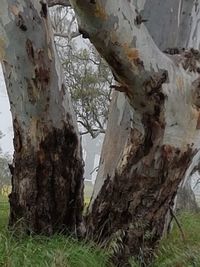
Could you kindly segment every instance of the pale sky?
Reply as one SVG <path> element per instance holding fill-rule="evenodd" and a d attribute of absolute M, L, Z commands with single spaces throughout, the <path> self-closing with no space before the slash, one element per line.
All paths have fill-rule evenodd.
<path fill-rule="evenodd" d="M 0 140 L 0 145 L 4 153 L 9 152 L 12 156 L 13 150 L 13 139 L 12 122 L 10 108 L 7 94 L 5 84 L 3 75 L 2 70 L 1 63 L 0 66 L 0 131 L 2 131 L 5 136 Z"/>

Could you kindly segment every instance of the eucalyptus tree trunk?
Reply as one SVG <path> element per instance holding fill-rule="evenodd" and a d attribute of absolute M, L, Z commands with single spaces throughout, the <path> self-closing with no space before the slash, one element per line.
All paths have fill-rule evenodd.
<path fill-rule="evenodd" d="M 45 1 L 34 1 L 28 0 L 24 1 L 2 0 L 0 14 L 0 58 L 2 63 L 10 102 L 14 131 L 14 159 L 11 167 L 12 177 L 12 191 L 9 197 L 10 203 L 10 226 L 19 226 L 23 231 L 39 233 L 50 234 L 56 231 L 79 231 L 82 224 L 83 196 L 83 172 L 82 155 L 78 131 L 70 99 L 64 84 L 61 66 L 57 57 L 49 19 L 47 6 Z"/>
<path fill-rule="evenodd" d="M 101 157 L 101 163 L 87 219 L 89 234 L 103 242 L 116 240 L 114 254 L 116 261 L 116 266 L 124 266 L 130 255 L 136 256 L 142 263 L 148 263 L 158 242 L 162 236 L 166 226 L 166 218 L 173 204 L 180 183 L 186 174 L 188 168 L 193 168 L 199 159 L 200 137 L 199 132 L 200 126 L 199 99 L 199 53 L 195 50 L 182 51 L 178 49 L 168 49 L 166 54 L 160 51 L 172 45 L 191 46 L 199 48 L 198 31 L 199 1 L 165 1 L 163 6 L 160 1 L 122 1 L 102 0 L 90 1 L 72 0 L 71 2 L 77 15 L 80 29 L 84 36 L 89 38 L 102 56 L 106 59 L 112 70 L 117 81 L 116 90 L 122 93 L 114 93 L 107 130 Z M 157 47 L 143 23 L 146 19 L 152 30 L 151 34 L 157 41 Z M 172 31 L 174 36 L 168 38 Z M 164 25 L 167 31 L 165 38 Z"/>
<path fill-rule="evenodd" d="M 199 2 L 197 1 L 179 1 L 169 0 L 164 2 L 160 6 L 160 0 L 149 0 L 145 3 L 142 15 L 148 20 L 145 23 L 153 39 L 158 46 L 162 51 L 166 51 L 171 49 L 175 54 L 178 48 L 194 48 L 199 49 L 199 42 L 198 38 L 199 32 L 196 13 L 199 10 L 197 9 Z M 185 210 L 192 211 L 198 211 L 198 205 L 197 205 L 194 193 L 191 187 L 191 174 L 189 174 L 182 182 L 179 186 L 175 203 L 174 207 L 175 211 Z M 156 8 L 151 8 L 151 7 L 156 5 Z M 156 14 L 160 14 L 159 16 Z"/>

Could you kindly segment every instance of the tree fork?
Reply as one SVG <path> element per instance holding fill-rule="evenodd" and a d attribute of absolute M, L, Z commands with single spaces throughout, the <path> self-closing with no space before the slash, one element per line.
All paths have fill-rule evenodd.
<path fill-rule="evenodd" d="M 113 108 L 117 115 L 113 116 L 114 120 L 109 119 L 99 170 L 98 178 L 103 177 L 101 181 L 97 181 L 87 217 L 89 235 L 97 237 L 103 244 L 112 242 L 117 237 L 120 244 L 118 253 L 114 253 L 114 260 L 116 265 L 121 266 L 127 264 L 129 256 L 133 255 L 143 264 L 149 264 L 152 258 L 153 252 L 165 231 L 166 221 L 181 181 L 185 176 L 187 168 L 198 161 L 199 153 L 199 123 L 198 82 L 199 76 L 198 72 L 199 60 L 192 51 L 185 52 L 181 55 L 167 55 L 161 52 L 155 44 L 143 23 L 138 24 L 138 16 L 144 7 L 146 1 L 134 1 L 118 2 L 110 0 L 96 0 L 94 4 L 89 1 L 70 0 L 77 15 L 79 26 L 86 34 L 102 56 L 106 59 L 112 70 L 122 92 L 118 98 L 113 100 Z M 116 136 L 116 128 L 125 134 L 127 138 Z M 122 120 L 131 130 L 120 129 Z M 168 1 L 173 5 L 177 5 L 177 1 Z M 130 115 L 125 114 L 126 107 Z M 117 151 L 117 156 L 111 157 Z"/>

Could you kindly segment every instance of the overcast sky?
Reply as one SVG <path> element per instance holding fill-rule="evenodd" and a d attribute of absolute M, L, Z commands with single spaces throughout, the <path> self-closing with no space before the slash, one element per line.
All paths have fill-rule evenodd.
<path fill-rule="evenodd" d="M 0 145 L 3 150 L 4 153 L 9 152 L 11 155 L 13 152 L 13 137 L 12 124 L 11 117 L 10 108 L 7 95 L 5 84 L 2 71 L 1 64 L 0 65 L 0 131 L 2 131 L 4 135 L 4 137 L 0 141 Z"/>

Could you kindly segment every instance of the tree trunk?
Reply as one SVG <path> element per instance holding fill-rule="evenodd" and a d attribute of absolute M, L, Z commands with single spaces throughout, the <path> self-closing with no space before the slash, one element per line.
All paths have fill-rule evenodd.
<path fill-rule="evenodd" d="M 175 208 L 176 213 L 177 212 L 183 211 L 194 212 L 199 212 L 199 208 L 196 201 L 195 195 L 191 187 L 191 175 L 185 182 L 181 183 L 180 187 L 178 191 Z"/>
<path fill-rule="evenodd" d="M 85 179 L 93 181 L 92 180 L 92 172 L 94 168 L 95 153 L 92 152 L 95 152 L 90 150 L 86 153 L 85 166 L 85 170 L 84 175 Z"/>
<path fill-rule="evenodd" d="M 96 147 L 97 139 L 93 139 L 88 133 L 84 138 L 85 138 L 85 148 L 87 148 L 86 150 L 85 167 L 84 178 L 92 181 L 92 172 L 94 168 L 95 158 L 95 157 L 97 153 L 98 152 Z"/>
<path fill-rule="evenodd" d="M 114 258 L 116 266 L 124 266 L 127 262 L 130 255 L 136 256 L 142 264 L 150 261 L 153 251 L 165 230 L 168 213 L 173 204 L 179 184 L 183 178 L 194 156 L 192 164 L 196 164 L 199 158 L 199 116 L 199 105 L 196 97 L 198 84 L 198 61 L 194 60 L 193 55 L 199 52 L 192 50 L 176 55 L 167 56 L 160 52 L 152 40 L 143 24 L 147 17 L 143 16 L 143 10 L 145 6 L 153 2 L 151 7 L 160 19 L 172 24 L 168 31 L 172 29 L 181 36 L 181 28 L 188 35 L 179 43 L 189 44 L 193 38 L 195 42 L 194 47 L 198 47 L 198 40 L 194 36 L 199 7 L 196 1 L 166 1 L 167 8 L 179 16 L 177 20 L 170 20 L 165 9 L 160 5 L 160 1 L 128 1 L 124 2 L 106 1 L 71 1 L 77 15 L 80 29 L 84 36 L 89 38 L 109 64 L 117 81 L 116 90 L 125 93 L 113 96 L 111 111 L 101 157 L 101 164 L 87 218 L 89 234 L 104 243 L 115 243 Z M 183 25 L 191 18 L 189 11 L 194 15 L 189 29 Z M 179 51 L 168 50 L 172 53 L 179 53 Z M 163 25 L 156 21 L 157 26 Z M 159 35 L 164 30 L 160 28 Z M 190 29 L 193 36 L 189 35 Z"/>
<path fill-rule="evenodd" d="M 197 15 L 199 7 L 199 1 L 178 1 L 170 0 L 163 2 L 161 6 L 159 0 L 150 0 L 145 3 L 144 8 L 142 12 L 143 16 L 147 19 L 146 25 L 153 39 L 161 50 L 166 50 L 169 48 L 173 48 L 174 52 L 178 48 L 194 48 L 199 49 L 199 42 L 198 38 L 199 32 L 197 25 L 198 16 Z M 191 187 L 191 175 L 188 175 L 180 185 L 178 191 L 174 209 L 177 211 L 183 210 L 194 211 L 199 211 L 196 201 L 194 193 Z M 153 6 L 155 7 L 156 4 L 156 8 L 150 8 Z M 161 16 L 157 16 L 158 13 Z"/>
<path fill-rule="evenodd" d="M 160 4 L 160 0 L 149 0 L 146 2 L 143 1 L 141 8 L 141 14 L 147 22 L 144 22 L 157 46 L 163 51 L 170 49 L 175 51 L 179 48 L 188 48 L 193 47 L 199 50 L 199 44 L 197 28 L 196 28 L 198 17 L 196 13 L 198 13 L 198 8 L 195 13 L 194 1 L 180 1 L 168 0 Z M 97 177 L 94 189 L 94 196 L 98 195 L 99 188 L 104 182 L 106 176 L 101 173 L 109 173 L 106 167 L 103 172 L 104 166 L 103 164 L 104 160 L 104 156 L 114 145 L 114 147 L 118 146 L 118 153 L 113 152 L 111 161 L 105 161 L 107 162 L 106 166 L 110 166 L 110 169 L 115 169 L 117 157 L 123 149 L 124 144 L 125 143 L 115 139 L 122 135 L 123 140 L 128 140 L 131 128 L 131 109 L 127 108 L 129 105 L 128 99 L 123 97 L 123 93 L 115 92 L 115 96 L 112 98 L 112 102 L 110 110 L 108 128 L 106 138 L 102 151 L 100 170 Z M 194 199 L 194 195 L 189 188 L 187 183 L 182 183 L 180 190 L 185 184 L 184 193 L 188 191 L 187 196 L 191 196 L 189 201 L 192 203 Z M 119 111 L 115 103 L 123 103 L 123 107 L 121 107 L 121 113 Z M 108 133 L 111 131 L 119 134 L 113 138 L 113 135 Z M 115 121 L 121 120 L 119 125 Z M 123 112 L 123 118 L 121 119 L 120 118 Z M 93 202 L 92 198 L 91 205 Z"/>
<path fill-rule="evenodd" d="M 12 177 L 12 191 L 9 197 L 10 203 L 10 216 L 9 225 L 18 227 L 26 232 L 43 233 L 49 235 L 56 231 L 69 231 L 76 232 L 80 230 L 82 226 L 83 194 L 83 173 L 82 154 L 78 132 L 69 96 L 64 84 L 61 66 L 57 57 L 48 14 L 48 9 L 45 1 L 20 1 L 2 0 L 1 4 L 0 29 L 1 33 L 0 42 L 0 57 L 3 67 L 12 113 L 14 132 L 14 159 L 11 167 Z"/>
<path fill-rule="evenodd" d="M 198 1 L 194 2 L 195 1 L 180 1 L 168 0 L 164 2 L 160 5 L 160 0 L 150 0 L 145 3 L 144 8 L 142 12 L 142 16 L 147 19 L 146 25 L 153 39 L 159 48 L 163 51 L 165 51 L 170 48 L 175 52 L 179 48 L 194 48 L 199 49 L 199 41 L 197 38 L 198 34 L 197 32 L 198 28 L 196 28 L 197 24 L 195 21 L 197 18 L 196 14 L 198 10 Z M 174 209 L 177 210 L 184 209 L 196 211 L 198 210 L 197 205 L 194 194 L 191 188 L 189 180 L 181 183 L 179 189 L 177 193 L 177 198 Z M 191 180 L 190 174 L 187 179 Z M 157 8 L 151 8 L 152 6 L 153 6 Z M 158 17 L 157 14 L 161 14 Z"/>

